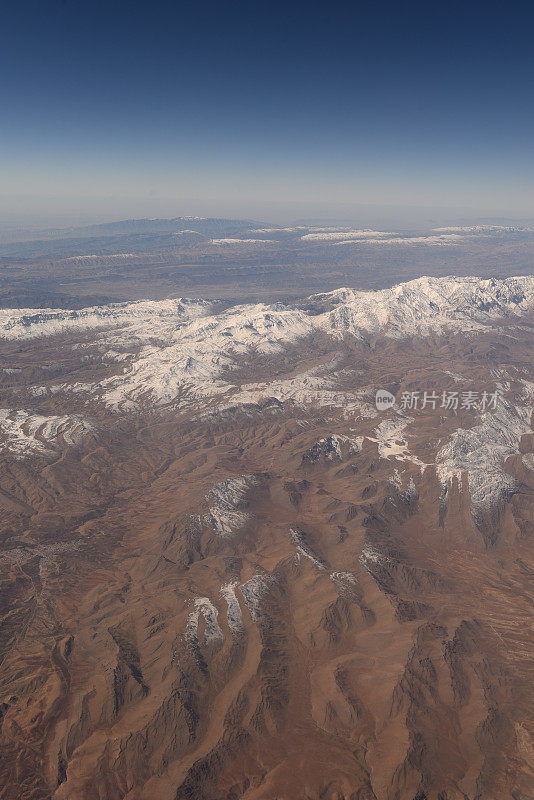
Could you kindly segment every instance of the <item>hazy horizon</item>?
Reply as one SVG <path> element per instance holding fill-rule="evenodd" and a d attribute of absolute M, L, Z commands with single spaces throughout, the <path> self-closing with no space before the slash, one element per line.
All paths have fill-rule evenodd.
<path fill-rule="evenodd" d="M 224 213 L 215 206 L 206 208 L 204 214 L 196 214 L 183 207 L 164 206 L 159 214 L 150 213 L 153 209 L 145 209 L 141 204 L 138 210 L 125 208 L 123 213 L 86 213 L 78 212 L 49 214 L 43 213 L 0 213 L 0 237 L 10 232 L 50 232 L 95 225 L 110 224 L 127 220 L 196 218 L 203 219 L 212 218 L 255 221 L 276 226 L 315 225 L 382 227 L 394 227 L 399 230 L 425 230 L 440 225 L 534 225 L 534 215 L 506 214 L 489 211 L 485 214 L 479 209 L 448 207 L 435 207 L 379 205 L 365 204 L 327 209 L 322 215 L 318 207 L 307 207 L 303 204 L 299 206 L 289 206 L 284 214 L 284 208 L 268 207 L 262 210 L 260 206 L 256 213 L 246 213 L 246 208 L 235 208 L 233 213 Z"/>

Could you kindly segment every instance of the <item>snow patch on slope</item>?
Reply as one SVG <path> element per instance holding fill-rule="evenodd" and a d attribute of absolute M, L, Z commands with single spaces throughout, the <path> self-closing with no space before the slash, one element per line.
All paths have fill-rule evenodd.
<path fill-rule="evenodd" d="M 346 571 L 335 571 L 330 574 L 330 578 L 336 586 L 341 596 L 351 598 L 356 596 L 356 589 L 358 582 L 354 574 Z"/>
<path fill-rule="evenodd" d="M 206 645 L 225 638 L 218 623 L 218 611 L 211 601 L 206 597 L 197 597 L 194 601 L 194 609 L 189 613 L 186 625 L 186 639 L 192 646 L 199 646 L 198 631 L 198 625 L 201 612 L 204 617 L 205 622 L 204 641 Z"/>
<path fill-rule="evenodd" d="M 218 239 L 212 239 L 210 243 L 216 245 L 220 244 L 224 245 L 231 244 L 248 244 L 267 243 L 272 244 L 272 240 L 264 239 L 260 239 L 250 238 L 246 239 L 240 238 L 222 238 Z"/>
<path fill-rule="evenodd" d="M 453 245 L 458 244 L 463 237 L 460 234 L 450 233 L 449 234 L 418 236 L 406 236 L 408 237 L 395 236 L 380 238 L 370 238 L 357 240 L 353 239 L 348 239 L 336 242 L 336 245 L 372 244 L 385 245 L 417 245 L 438 246 Z"/>
<path fill-rule="evenodd" d="M 23 339 L 55 335 L 74 330 L 96 330 L 124 326 L 123 339 L 137 341 L 148 340 L 162 331 L 170 323 L 174 326 L 191 321 L 195 316 L 208 314 L 214 305 L 212 302 L 200 300 L 170 299 L 162 301 L 152 301 L 148 300 L 129 303 L 116 303 L 77 310 L 51 309 L 0 309 L 0 338 L 9 339 Z"/>
<path fill-rule="evenodd" d="M 390 418 L 383 420 L 375 430 L 375 437 L 366 437 L 371 441 L 377 443 L 379 456 L 383 458 L 394 458 L 403 461 L 408 461 L 417 465 L 423 470 L 427 465 L 409 451 L 407 441 L 404 435 L 404 431 L 408 424 L 413 422 L 413 418 L 399 416 L 395 418 Z"/>
<path fill-rule="evenodd" d="M 79 445 L 83 440 L 84 436 L 95 430 L 93 424 L 83 417 L 78 415 L 52 416 L 45 416 L 22 410 L 0 409 L 0 438 L 4 438 L 5 446 L 18 457 L 23 457 L 33 453 L 51 456 L 58 450 L 61 438 L 68 446 Z"/>
<path fill-rule="evenodd" d="M 502 398 L 495 411 L 481 415 L 481 422 L 469 430 L 461 429 L 455 431 L 447 443 L 441 448 L 436 457 L 436 466 L 439 479 L 445 492 L 454 477 L 461 479 L 463 473 L 467 473 L 473 511 L 486 509 L 513 489 L 515 485 L 514 478 L 504 471 L 503 462 L 508 456 L 517 454 L 521 437 L 530 431 L 531 407 L 513 406 Z"/>
<path fill-rule="evenodd" d="M 296 546 L 296 556 L 297 564 L 300 560 L 301 555 L 302 556 L 310 560 L 314 565 L 316 567 L 321 570 L 325 570 L 326 566 L 323 561 L 316 556 L 306 542 L 303 532 L 297 529 L 292 528 L 289 532 L 291 541 Z"/>
<path fill-rule="evenodd" d="M 388 564 L 392 560 L 378 551 L 369 544 L 367 544 L 363 549 L 359 557 L 359 562 L 364 568 L 368 572 L 372 575 L 372 567 L 375 566 Z"/>
<path fill-rule="evenodd" d="M 437 232 L 450 232 L 479 233 L 488 233 L 505 232 L 509 233 L 528 232 L 532 229 L 514 226 L 490 225 L 474 225 L 470 226 L 457 226 L 439 227 L 432 229 Z"/>
<path fill-rule="evenodd" d="M 332 309 L 319 317 L 318 323 L 333 334 L 343 332 L 365 331 L 374 332 L 382 329 L 385 335 L 395 339 L 416 334 L 427 335 L 433 331 L 440 333 L 447 328 L 458 331 L 481 330 L 487 322 L 514 314 L 522 315 L 534 306 L 534 277 L 512 278 L 501 281 L 493 279 L 485 280 L 470 277 L 460 278 L 435 278 L 424 277 L 377 292 L 364 292 L 345 288 L 314 296 L 309 300 Z"/>
<path fill-rule="evenodd" d="M 254 475 L 243 475 L 238 477 L 228 478 L 216 484 L 210 491 L 207 498 L 211 504 L 206 517 L 218 535 L 222 537 L 228 537 L 244 526 L 250 518 L 249 514 L 242 510 L 245 504 L 248 493 L 251 488 L 258 485 L 259 481 Z"/>
<path fill-rule="evenodd" d="M 342 239 L 351 240 L 374 239 L 380 237 L 389 237 L 394 235 L 393 233 L 373 230 L 340 230 L 332 232 L 309 233 L 300 237 L 306 241 L 336 241 Z"/>
<path fill-rule="evenodd" d="M 240 589 L 251 618 L 255 624 L 262 618 L 261 609 L 262 600 L 274 580 L 273 576 L 265 574 L 256 574 L 240 586 Z"/>
<path fill-rule="evenodd" d="M 328 460 L 342 460 L 342 445 L 348 445 L 348 455 L 354 455 L 360 452 L 362 448 L 363 436 L 353 438 L 340 434 L 332 434 L 317 441 L 303 456 L 303 460 L 311 462 L 317 462 L 321 456 Z"/>
<path fill-rule="evenodd" d="M 235 581 L 222 585 L 220 592 L 227 604 L 227 619 L 228 625 L 233 633 L 240 633 L 243 629 L 243 623 L 241 610 L 235 589 L 238 585 L 237 581 Z"/>
<path fill-rule="evenodd" d="M 327 366 L 322 365 L 291 378 L 267 382 L 244 384 L 232 397 L 233 403 L 244 404 L 260 404 L 271 398 L 281 403 L 288 402 L 298 403 L 304 407 L 314 406 L 322 408 L 342 408 L 345 418 L 359 416 L 372 417 L 377 416 L 376 409 L 366 401 L 362 392 L 341 390 L 336 388 L 336 383 L 340 375 L 335 370 L 326 375 Z"/>

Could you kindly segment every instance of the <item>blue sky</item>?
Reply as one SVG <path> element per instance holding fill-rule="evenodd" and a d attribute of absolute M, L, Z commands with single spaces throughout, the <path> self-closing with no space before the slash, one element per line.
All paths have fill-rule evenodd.
<path fill-rule="evenodd" d="M 269 217 L 348 214 L 361 204 L 465 208 L 484 214 L 534 215 L 534 55 L 531 41 L 532 13 L 527 4 L 419 3 L 206 3 L 200 4 L 116 2 L 33 2 L 5 3 L 0 38 L 1 83 L 0 88 L 0 215 L 77 213 L 92 218 L 193 214 Z"/>

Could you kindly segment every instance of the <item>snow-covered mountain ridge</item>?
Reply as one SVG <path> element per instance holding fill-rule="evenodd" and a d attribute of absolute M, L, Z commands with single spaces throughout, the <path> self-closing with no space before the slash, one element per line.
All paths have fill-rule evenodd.
<path fill-rule="evenodd" d="M 368 334 L 381 334 L 394 338 L 450 331 L 480 331 L 497 319 L 524 315 L 534 307 L 534 277 L 520 277 L 503 280 L 486 280 L 475 278 L 422 278 L 373 293 L 344 288 L 310 297 L 301 304 L 250 304 L 231 306 L 216 301 L 176 299 L 113 304 L 74 311 L 13 309 L 0 311 L 0 339 L 23 339 L 69 333 L 85 336 L 93 331 L 92 341 L 101 351 L 128 352 L 122 375 L 107 378 L 94 386 L 108 406 L 126 409 L 139 401 L 170 402 L 184 392 L 192 398 L 213 397 L 235 391 L 224 370 L 234 368 L 244 356 L 278 353 L 286 346 L 317 332 L 336 339 L 348 335 L 362 337 Z M 245 402 L 269 387 L 249 383 L 239 402 Z"/>
<path fill-rule="evenodd" d="M 262 322 L 266 332 L 287 327 L 289 320 L 296 336 L 303 334 L 303 328 L 319 328 L 333 332 L 337 329 L 374 332 L 389 325 L 391 329 L 386 334 L 409 334 L 448 325 L 458 327 L 498 317 L 524 313 L 534 306 L 534 276 L 525 276 L 501 280 L 470 277 L 451 277 L 443 278 L 423 277 L 379 291 L 363 291 L 345 288 L 311 296 L 304 304 L 286 305 L 280 303 L 236 305 L 216 315 L 219 302 L 178 298 L 159 301 L 147 300 L 90 307 L 76 311 L 60 309 L 0 309 L 0 337 L 10 339 L 52 335 L 74 328 L 97 328 L 121 325 L 138 328 L 149 321 L 153 335 L 165 328 L 215 314 L 220 325 L 228 322 L 227 333 L 235 332 L 236 326 L 261 335 Z M 323 313 L 309 314 L 310 305 L 323 309 Z"/>
<path fill-rule="evenodd" d="M 184 412 L 198 422 L 206 412 L 224 414 L 226 409 L 256 407 L 272 402 L 307 414 L 312 410 L 357 427 L 319 439 L 308 460 L 341 460 L 343 447 L 349 443 L 354 454 L 365 441 L 376 447 L 378 457 L 391 463 L 391 469 L 416 467 L 421 473 L 434 462 L 444 493 L 452 480 L 467 473 L 474 507 L 481 508 L 513 488 L 514 480 L 503 471 L 503 461 L 518 450 L 521 437 L 530 431 L 532 404 L 526 368 L 509 376 L 501 369 L 490 371 L 485 381 L 503 380 L 500 389 L 504 399 L 514 380 L 516 386 L 495 413 L 483 415 L 437 439 L 438 451 L 427 459 L 413 450 L 409 425 L 414 419 L 396 411 L 382 417 L 375 407 L 376 377 L 367 376 L 365 359 L 358 365 L 343 356 L 345 346 L 367 349 L 369 336 L 382 336 L 394 340 L 447 333 L 476 335 L 485 330 L 496 333 L 502 320 L 510 321 L 505 332 L 529 337 L 526 315 L 534 309 L 534 276 L 496 280 L 424 277 L 376 292 L 343 288 L 312 296 L 300 303 L 257 303 L 230 306 L 222 301 L 175 299 L 110 304 L 77 310 L 41 309 L 0 310 L 0 337 L 10 352 L 31 339 L 38 353 L 46 352 L 54 336 L 62 348 L 71 349 L 76 364 L 94 358 L 100 373 L 83 372 L 83 382 L 69 379 L 67 371 L 61 382 L 34 383 L 33 375 L 23 389 L 14 378 L 8 407 L 0 408 L 0 442 L 19 459 L 34 455 L 53 458 L 64 447 L 81 443 L 88 434 L 97 432 L 99 413 L 138 411 Z M 221 537 L 244 524 L 249 517 L 237 502 L 246 489 L 232 481 L 214 488 L 209 504 L 210 524 Z M 314 364 L 315 341 L 327 341 L 326 359 Z M 440 365 L 445 381 L 455 374 L 443 369 L 450 363 Z M 233 502 L 227 496 L 230 488 L 237 493 Z M 386 350 L 398 345 L 389 341 Z"/>

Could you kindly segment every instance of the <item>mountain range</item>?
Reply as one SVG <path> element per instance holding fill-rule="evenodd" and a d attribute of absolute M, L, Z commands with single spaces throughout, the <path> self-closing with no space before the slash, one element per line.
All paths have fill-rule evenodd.
<path fill-rule="evenodd" d="M 81 306 L 0 308 L 0 601 L 0 799 L 5 800 L 348 800 L 530 800 L 534 795 L 534 696 L 532 611 L 534 563 L 534 277 L 425 276 L 374 291 L 347 287 L 274 302 L 192 298 L 126 300 Z M 376 402 L 377 393 L 392 396 L 389 407 Z"/>

